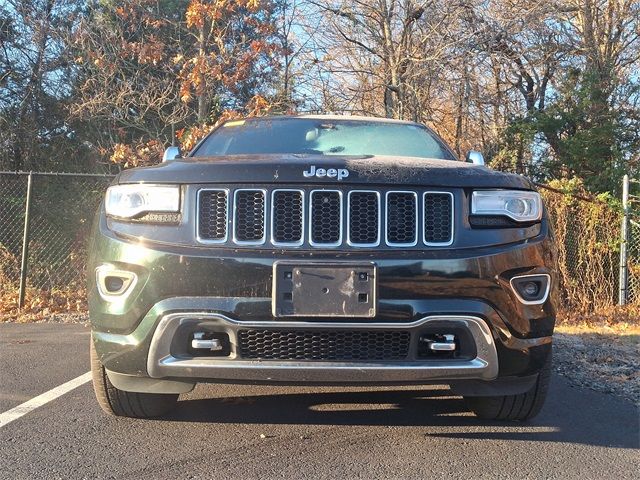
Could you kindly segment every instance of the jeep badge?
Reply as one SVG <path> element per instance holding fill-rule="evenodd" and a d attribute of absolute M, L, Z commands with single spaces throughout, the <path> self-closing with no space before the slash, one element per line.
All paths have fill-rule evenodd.
<path fill-rule="evenodd" d="M 346 169 L 342 169 L 330 168 L 326 169 L 322 168 L 316 168 L 313 164 L 308 171 L 303 171 L 303 176 L 309 178 L 315 176 L 319 178 L 327 177 L 330 178 L 337 178 L 337 180 L 341 180 L 349 176 L 349 171 Z"/>

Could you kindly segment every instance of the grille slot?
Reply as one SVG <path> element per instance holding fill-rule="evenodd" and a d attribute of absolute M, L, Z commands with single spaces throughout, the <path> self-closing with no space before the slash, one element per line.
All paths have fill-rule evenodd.
<path fill-rule="evenodd" d="M 423 199 L 424 217 L 424 242 L 428 245 L 435 245 L 450 244 L 453 239 L 453 197 L 451 193 L 445 192 L 426 192 Z"/>
<path fill-rule="evenodd" d="M 386 235 L 386 241 L 389 246 L 413 246 L 417 244 L 417 196 L 415 192 L 395 191 L 387 192 L 386 201 L 387 214 Z"/>
<path fill-rule="evenodd" d="M 227 241 L 228 209 L 228 191 L 224 190 L 201 190 L 199 193 L 198 234 L 200 240 L 212 243 L 221 243 Z"/>
<path fill-rule="evenodd" d="M 349 199 L 348 240 L 349 244 L 355 246 L 375 246 L 379 245 L 380 225 L 380 197 L 378 192 L 372 191 L 350 191 L 348 199 Z"/>
<path fill-rule="evenodd" d="M 304 217 L 304 209 L 303 192 L 299 190 L 274 190 L 272 201 L 272 243 L 279 245 L 301 245 L 303 241 Z"/>
<path fill-rule="evenodd" d="M 248 190 L 236 190 L 234 200 L 234 240 L 238 243 L 260 244 L 265 242 L 266 237 L 265 232 L 265 190 Z"/>
<path fill-rule="evenodd" d="M 330 190 L 317 190 L 311 192 L 310 211 L 311 222 L 310 231 L 310 242 L 313 245 L 330 246 L 336 246 L 341 244 L 342 240 L 342 200 L 340 191 Z"/>
<path fill-rule="evenodd" d="M 406 331 L 379 330 L 240 330 L 238 334 L 238 350 L 243 359 L 288 360 L 325 360 L 329 361 L 352 360 L 403 360 L 409 355 L 410 333 Z"/>

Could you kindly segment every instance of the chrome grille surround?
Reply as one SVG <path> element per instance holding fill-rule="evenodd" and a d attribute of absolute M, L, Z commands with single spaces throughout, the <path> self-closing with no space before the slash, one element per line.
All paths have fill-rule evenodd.
<path fill-rule="evenodd" d="M 273 245 L 278 246 L 301 246 L 304 242 L 305 218 L 305 194 L 304 190 L 296 189 L 274 189 L 271 196 L 270 231 L 270 240 Z M 287 192 L 300 194 L 300 217 L 299 221 L 300 239 L 296 241 L 281 241 L 277 240 L 276 235 L 277 230 L 276 223 L 277 222 L 276 209 L 279 201 L 276 199 L 276 195 L 280 193 L 287 193 Z"/>
<path fill-rule="evenodd" d="M 385 241 L 388 246 L 395 247 L 412 247 L 418 244 L 420 217 L 419 213 L 418 196 L 415 191 L 395 190 L 386 192 L 385 199 L 386 214 L 385 237 Z M 390 229 L 393 225 L 389 218 L 390 195 L 399 194 L 405 196 L 409 196 L 413 198 L 413 215 L 414 221 L 413 236 L 413 240 L 409 242 L 402 242 L 392 241 L 389 237 L 394 235 L 393 231 L 390 233 Z"/>
<path fill-rule="evenodd" d="M 230 190 L 223 188 L 204 188 L 197 191 L 197 206 L 198 210 L 196 216 L 196 237 L 198 242 L 206 244 L 222 244 L 228 242 L 229 236 Z M 224 236 L 221 238 L 208 238 L 202 235 L 201 223 L 202 224 L 201 216 L 203 212 L 202 204 L 203 196 L 212 192 L 223 193 L 225 196 L 225 211 L 223 225 L 217 222 L 214 228 L 224 228 Z M 208 228 L 211 228 L 210 221 Z"/>
<path fill-rule="evenodd" d="M 372 190 L 358 190 L 350 190 L 347 196 L 347 212 L 348 218 L 346 222 L 347 230 L 347 244 L 354 247 L 376 247 L 380 245 L 381 239 L 382 211 L 382 205 L 380 192 Z M 352 241 L 351 237 L 352 231 L 352 221 L 353 217 L 352 210 L 352 198 L 353 194 L 374 194 L 377 201 L 377 232 L 376 241 L 367 243 Z"/>
<path fill-rule="evenodd" d="M 311 246 L 322 247 L 336 247 L 342 245 L 343 237 L 344 216 L 343 197 L 342 191 L 336 190 L 323 189 L 321 190 L 313 190 L 310 192 L 309 199 L 309 243 Z M 313 204 L 315 195 L 324 193 L 338 193 L 339 204 L 338 221 L 339 222 L 338 239 L 333 242 L 320 242 L 314 241 L 314 208 Z"/>
<path fill-rule="evenodd" d="M 267 237 L 266 233 L 267 229 L 267 192 L 263 189 L 243 188 L 234 190 L 233 215 L 233 242 L 239 245 L 261 245 L 265 243 Z M 238 225 L 239 223 L 237 218 L 238 212 L 238 194 L 246 192 L 261 193 L 262 195 L 262 213 L 260 217 L 262 221 L 262 225 L 257 227 L 250 227 L 256 229 L 257 228 L 262 230 L 262 234 L 260 238 L 246 240 L 238 237 Z"/>
<path fill-rule="evenodd" d="M 240 185 L 236 188 L 217 188 L 204 186 L 196 191 L 197 209 L 195 215 L 196 241 L 201 244 L 224 244 L 242 246 L 329 248 L 405 248 L 444 247 L 452 245 L 455 238 L 456 194 L 451 191 L 422 188 L 412 188 L 404 190 L 381 188 L 360 188 L 356 185 L 340 188 L 314 188 L 310 186 L 284 186 L 280 188 L 251 188 Z M 327 222 L 325 237 L 332 241 L 324 241 L 314 236 L 314 197 L 323 193 L 334 195 L 327 214 L 335 220 Z M 261 233 L 261 237 L 249 240 L 238 234 L 238 195 L 244 192 L 257 194 L 256 201 L 258 205 L 244 203 L 241 207 L 251 209 L 251 218 L 257 219 L 257 225 L 241 225 L 240 232 Z M 205 195 L 211 192 L 219 192 L 226 200 L 224 216 L 213 205 L 221 198 Z M 360 243 L 356 239 L 373 239 L 375 229 L 377 233 L 376 242 Z M 373 212 L 373 197 L 377 202 L 377 217 Z M 275 212 L 275 208 L 283 208 L 292 213 Z M 377 229 L 371 226 L 374 216 L 377 220 Z M 210 238 L 216 235 L 220 236 L 224 230 L 225 238 Z M 351 231 L 359 228 L 359 233 Z"/>
<path fill-rule="evenodd" d="M 453 193 L 444 191 L 425 191 L 422 196 L 422 204 L 423 220 L 422 224 L 423 242 L 426 246 L 449 246 L 453 243 L 455 222 L 454 207 L 455 202 Z M 427 199 L 429 195 L 434 196 L 448 196 L 450 199 L 449 207 L 450 211 L 449 217 L 449 230 L 450 228 L 449 240 L 444 242 L 433 242 L 427 240 Z"/>

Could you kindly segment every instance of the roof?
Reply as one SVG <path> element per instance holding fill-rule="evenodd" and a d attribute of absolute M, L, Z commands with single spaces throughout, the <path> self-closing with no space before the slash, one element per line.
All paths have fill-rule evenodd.
<path fill-rule="evenodd" d="M 244 120 L 282 119 L 283 118 L 295 118 L 310 119 L 330 121 L 338 121 L 343 120 L 360 121 L 403 124 L 418 125 L 418 123 L 410 121 L 394 119 L 383 117 L 362 116 L 354 115 L 342 115 L 330 114 L 323 115 L 317 114 L 300 114 L 298 115 L 278 115 L 259 117 L 248 117 Z"/>

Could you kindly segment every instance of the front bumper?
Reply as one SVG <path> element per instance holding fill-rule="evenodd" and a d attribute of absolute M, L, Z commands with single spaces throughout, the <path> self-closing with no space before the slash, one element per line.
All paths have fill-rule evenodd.
<path fill-rule="evenodd" d="M 498 372 L 498 360 L 493 338 L 487 325 L 481 318 L 468 316 L 432 316 L 402 325 L 383 323 L 366 324 L 347 322 L 238 322 L 219 314 L 197 313 L 183 314 L 177 313 L 164 316 L 155 331 L 151 342 L 147 365 L 148 375 L 153 378 L 173 377 L 245 382 L 328 383 L 419 383 L 431 380 L 468 378 L 488 380 L 496 379 Z M 414 332 L 432 324 L 456 324 L 468 330 L 475 345 L 476 357 L 463 360 L 450 360 L 375 362 L 281 361 L 242 360 L 237 358 L 238 330 L 256 328 L 275 330 L 283 328 L 300 330 L 331 329 L 338 331 L 371 330 L 396 330 Z M 182 357 L 173 353 L 171 348 L 179 328 L 225 332 L 230 335 L 232 345 L 231 358 L 203 357 Z"/>
<path fill-rule="evenodd" d="M 549 267 L 554 262 L 546 227 L 538 237 L 519 243 L 481 249 L 459 249 L 396 251 L 262 251 L 176 247 L 121 239 L 108 230 L 102 218 L 96 228 L 90 261 L 90 272 L 105 264 L 136 273 L 137 280 L 130 293 L 120 301 L 108 301 L 100 295 L 94 277 L 89 280 L 89 306 L 96 350 L 104 366 L 112 373 L 141 378 L 205 381 L 316 383 L 426 383 L 437 381 L 474 379 L 484 381 L 500 378 L 536 375 L 549 353 L 555 315 L 551 294 L 543 305 L 528 305 L 520 302 L 510 286 L 510 279 L 517 275 L 536 273 L 554 274 Z M 379 327 L 410 330 L 436 318 L 465 322 L 476 342 L 477 358 L 448 363 L 444 360 L 421 362 L 299 362 L 266 360 L 188 358 L 173 355 L 166 345 L 176 324 L 194 321 L 221 325 L 232 333 L 238 329 L 252 327 L 279 328 L 278 319 L 273 318 L 271 296 L 273 263 L 284 259 L 294 261 L 324 261 L 375 262 L 378 269 L 378 309 L 376 317 L 347 323 L 328 318 L 301 319 L 299 328 L 374 329 Z M 285 320 L 287 328 L 297 327 L 295 322 Z"/>

